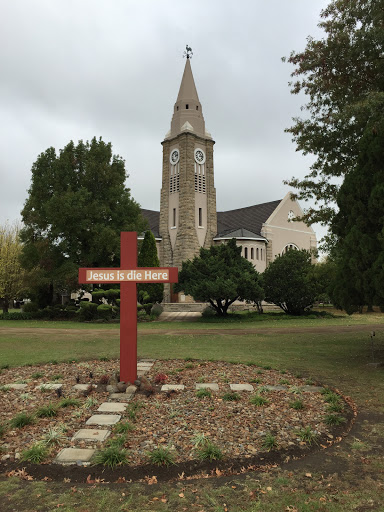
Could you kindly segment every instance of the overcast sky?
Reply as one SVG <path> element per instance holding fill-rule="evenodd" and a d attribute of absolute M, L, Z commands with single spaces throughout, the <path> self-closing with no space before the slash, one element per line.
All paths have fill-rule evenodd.
<path fill-rule="evenodd" d="M 90 140 L 94 135 L 112 143 L 114 153 L 124 157 L 129 177 L 126 184 L 143 208 L 159 210 L 162 164 L 162 141 L 168 130 L 185 63 L 182 55 L 187 43 L 193 50 L 192 68 L 208 131 L 215 141 L 215 180 L 218 210 L 228 210 L 282 198 L 290 189 L 281 182 L 293 176 L 304 177 L 312 160 L 296 152 L 290 136 L 283 129 L 292 125 L 291 118 L 298 115 L 306 97 L 290 95 L 288 83 L 292 66 L 281 62 L 281 57 L 305 48 L 307 36 L 322 37 L 318 26 L 320 11 L 330 2 L 322 0 L 9 0 L 1 3 L 0 16 L 0 222 L 17 220 L 26 199 L 31 177 L 31 166 L 39 154 L 52 146 L 59 150 L 70 141 Z M 325 231 L 314 226 L 319 238 Z"/>

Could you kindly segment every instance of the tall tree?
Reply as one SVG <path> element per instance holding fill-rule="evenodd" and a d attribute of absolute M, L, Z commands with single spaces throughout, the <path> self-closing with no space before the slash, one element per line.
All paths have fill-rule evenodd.
<path fill-rule="evenodd" d="M 72 141 L 57 154 L 54 148 L 50 148 L 40 155 L 32 167 L 32 181 L 28 198 L 22 211 L 22 216 L 25 227 L 20 234 L 24 243 L 23 254 L 23 263 L 27 269 L 36 269 L 43 288 L 49 290 L 51 301 L 55 292 L 65 289 L 72 290 L 77 289 L 77 270 L 79 266 L 96 267 L 119 265 L 120 231 L 135 231 L 142 232 L 145 227 L 145 222 L 141 216 L 139 205 L 132 199 L 129 189 L 125 187 L 126 174 L 124 161 L 120 156 L 112 155 L 112 145 L 94 137 L 91 142 L 79 141 L 76 146 Z"/>
<path fill-rule="evenodd" d="M 332 230 L 338 239 L 333 252 L 337 265 L 337 273 L 332 293 L 332 297 L 335 304 L 350 313 L 360 309 L 365 305 L 371 306 L 375 304 L 384 307 L 384 115 L 380 123 L 374 123 L 368 127 L 358 145 L 359 153 L 356 167 L 346 177 L 338 193 L 337 202 L 339 210 L 332 223 Z"/>
<path fill-rule="evenodd" d="M 145 234 L 144 239 L 139 252 L 138 259 L 138 267 L 159 267 L 160 264 L 157 252 L 156 241 L 152 232 L 149 229 Z M 163 283 L 154 283 L 140 284 L 140 282 L 137 286 L 138 298 L 139 302 L 154 303 L 160 303 L 163 299 L 164 287 Z"/>
<path fill-rule="evenodd" d="M 229 306 L 237 300 L 243 300 L 255 302 L 263 300 L 263 291 L 260 285 L 259 275 L 251 263 L 241 256 L 241 247 L 237 247 L 235 239 L 231 239 L 227 244 L 213 246 L 208 249 L 200 248 L 200 256 L 182 263 L 182 268 L 179 274 L 179 282 L 174 286 L 174 291 L 182 291 L 191 296 L 197 301 L 208 302 L 219 316 L 226 316 Z"/>
<path fill-rule="evenodd" d="M 384 38 L 384 12 L 382 0 L 334 0 L 322 11 L 319 26 L 325 31 L 325 37 L 319 40 L 309 37 L 304 51 L 291 53 L 287 61 L 295 66 L 290 85 L 292 94 L 304 92 L 310 100 L 303 108 L 307 115 L 303 118 L 298 117 L 294 119 L 294 125 L 285 131 L 291 133 L 299 151 L 317 156 L 310 173 L 303 179 L 293 178 L 285 183 L 299 190 L 295 196 L 300 199 L 315 199 L 316 206 L 308 209 L 302 218 L 309 223 L 318 222 L 328 225 L 335 213 L 333 202 L 336 198 L 340 180 L 357 166 L 358 148 L 357 142 L 364 132 L 368 123 L 382 116 L 384 100 L 384 60 L 383 56 Z"/>
<path fill-rule="evenodd" d="M 265 301 L 273 303 L 280 307 L 285 313 L 293 315 L 301 315 L 312 308 L 314 302 L 317 294 L 318 288 L 312 271 L 311 256 L 310 252 L 303 250 L 296 250 L 292 249 L 276 258 L 267 268 L 263 274 L 263 284 L 265 292 Z"/>
<path fill-rule="evenodd" d="M 15 223 L 14 225 L 8 225 L 0 226 L 0 302 L 2 306 L 3 313 L 7 313 L 12 300 L 20 297 L 25 288 L 25 272 L 22 267 L 19 260 L 22 248 L 19 236 L 20 227 Z"/>

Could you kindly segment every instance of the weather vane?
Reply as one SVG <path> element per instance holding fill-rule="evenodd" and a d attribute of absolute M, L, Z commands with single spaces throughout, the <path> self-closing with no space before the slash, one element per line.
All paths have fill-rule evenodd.
<path fill-rule="evenodd" d="M 193 55 L 192 48 L 188 46 L 188 43 L 186 46 L 186 49 L 183 54 L 183 57 L 186 57 L 187 59 L 191 59 Z"/>

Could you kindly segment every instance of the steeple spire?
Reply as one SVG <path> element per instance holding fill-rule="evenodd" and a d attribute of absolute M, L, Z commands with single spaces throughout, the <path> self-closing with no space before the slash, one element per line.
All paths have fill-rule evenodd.
<path fill-rule="evenodd" d="M 171 123 L 171 129 L 166 136 L 166 138 L 171 138 L 176 136 L 183 132 L 188 131 L 205 138 L 212 138 L 205 132 L 205 123 L 202 111 L 202 107 L 197 92 L 193 76 L 190 62 L 192 53 L 191 48 L 187 47 L 187 51 L 185 52 L 186 60 L 184 71 L 179 91 L 176 102 L 174 106 L 174 111 Z"/>

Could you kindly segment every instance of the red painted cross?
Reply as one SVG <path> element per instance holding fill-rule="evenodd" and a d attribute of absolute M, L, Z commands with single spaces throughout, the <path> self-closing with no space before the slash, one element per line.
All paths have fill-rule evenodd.
<path fill-rule="evenodd" d="M 120 380 L 133 383 L 137 378 L 137 300 L 136 283 L 140 282 L 155 283 L 174 283 L 178 281 L 178 269 L 170 267 L 162 268 L 157 267 L 153 268 L 137 267 L 137 234 L 133 232 L 121 232 L 121 251 L 120 268 L 79 268 L 79 283 L 83 284 L 90 283 L 120 283 Z"/>

